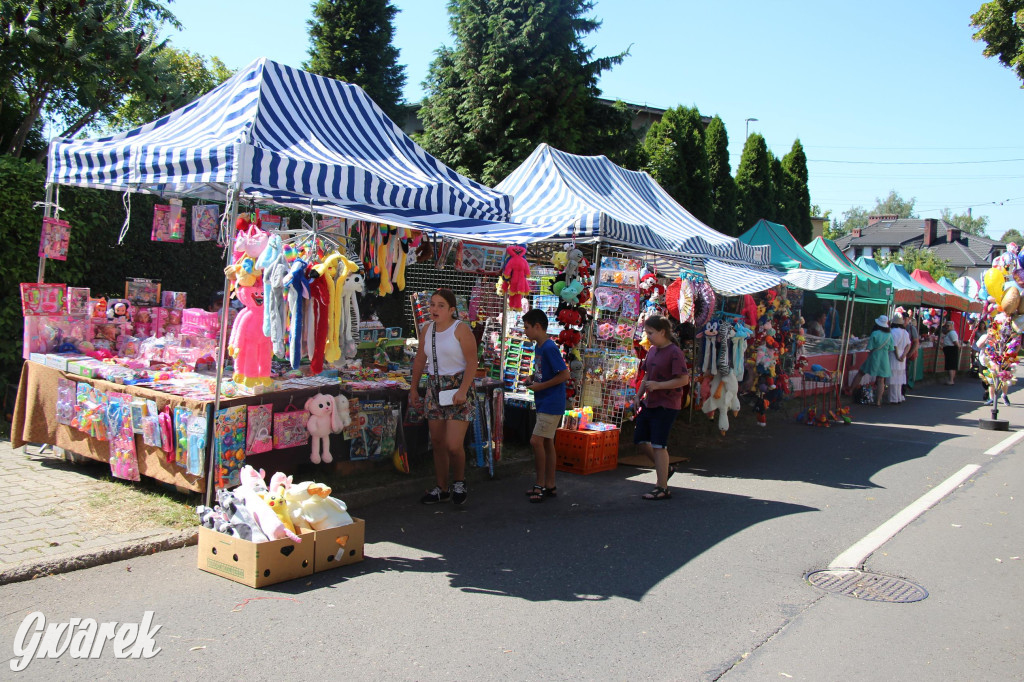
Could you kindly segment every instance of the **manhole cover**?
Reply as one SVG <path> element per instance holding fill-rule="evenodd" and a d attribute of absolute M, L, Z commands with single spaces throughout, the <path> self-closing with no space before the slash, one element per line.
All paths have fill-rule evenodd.
<path fill-rule="evenodd" d="M 810 584 L 825 591 L 864 600 L 895 603 L 909 603 L 925 599 L 929 594 L 923 587 L 903 579 L 882 574 L 850 570 L 825 569 L 811 572 L 804 577 Z"/>

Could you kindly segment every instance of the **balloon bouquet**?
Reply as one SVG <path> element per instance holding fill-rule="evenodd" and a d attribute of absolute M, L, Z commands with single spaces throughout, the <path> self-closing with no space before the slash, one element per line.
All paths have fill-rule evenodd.
<path fill-rule="evenodd" d="M 981 378 L 988 387 L 995 407 L 997 397 L 1015 383 L 1021 334 L 1024 329 L 1024 298 L 1021 294 L 1024 289 L 1024 255 L 1018 255 L 1016 245 L 1010 244 L 1007 253 L 994 259 L 992 268 L 984 273 L 984 284 L 988 297 L 982 315 L 986 332 L 978 338 L 979 358 L 982 367 Z"/>

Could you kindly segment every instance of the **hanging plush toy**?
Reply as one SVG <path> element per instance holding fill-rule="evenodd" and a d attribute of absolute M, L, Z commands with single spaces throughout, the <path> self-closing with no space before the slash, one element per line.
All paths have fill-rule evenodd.
<path fill-rule="evenodd" d="M 299 369 L 302 355 L 302 344 L 304 329 L 304 308 L 309 296 L 310 281 L 306 275 L 307 262 L 301 258 L 296 258 L 292 264 L 284 283 L 288 289 L 288 303 L 291 323 L 289 330 L 289 358 L 292 369 Z"/>
<path fill-rule="evenodd" d="M 317 394 L 306 400 L 305 408 L 310 414 L 305 427 L 312 436 L 312 448 L 310 460 L 313 464 L 326 463 L 331 463 L 333 459 L 330 449 L 329 437 L 331 433 L 339 433 L 347 426 L 342 420 L 343 416 L 349 418 L 346 398 L 344 414 L 331 395 Z"/>
<path fill-rule="evenodd" d="M 579 249 L 572 246 L 567 246 L 566 257 L 566 264 L 564 270 L 566 276 L 565 279 L 567 286 L 578 278 L 581 264 L 584 258 L 583 252 Z"/>
<path fill-rule="evenodd" d="M 529 283 L 530 267 L 525 257 L 526 247 L 513 245 L 506 248 L 508 257 L 499 282 L 499 292 L 508 296 L 508 304 L 510 309 L 517 311 L 523 311 L 523 296 L 529 293 Z"/>
<path fill-rule="evenodd" d="M 709 390 L 710 394 L 703 404 L 701 409 L 710 419 L 714 419 L 714 412 L 718 410 L 718 425 L 720 433 L 724 436 L 729 428 L 728 411 L 732 411 L 734 417 L 738 415 L 741 406 L 738 397 L 738 380 L 731 372 L 724 375 L 718 374 L 712 379 Z"/>
<path fill-rule="evenodd" d="M 360 321 L 360 316 L 357 295 L 364 292 L 364 277 L 359 271 L 358 265 L 346 257 L 342 257 L 339 279 L 344 275 L 345 279 L 339 287 L 341 303 L 340 303 L 338 342 L 342 352 L 342 356 L 347 360 L 355 357 L 357 349 L 357 339 Z"/>
<path fill-rule="evenodd" d="M 272 356 L 272 348 L 270 340 L 263 332 L 263 319 L 264 315 L 262 285 L 260 281 L 253 286 L 245 286 L 236 288 L 236 295 L 246 308 L 238 314 L 234 322 L 228 346 L 228 352 L 235 361 L 234 381 L 252 387 L 260 384 L 269 386 L 273 383 L 270 377 L 270 367 Z"/>

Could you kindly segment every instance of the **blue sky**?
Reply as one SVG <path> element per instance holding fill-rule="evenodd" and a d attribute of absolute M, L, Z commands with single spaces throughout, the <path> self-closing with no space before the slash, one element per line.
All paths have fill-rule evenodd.
<path fill-rule="evenodd" d="M 839 214 L 853 206 L 871 207 L 892 189 L 915 201 L 920 217 L 938 217 L 942 208 L 989 217 L 989 235 L 998 237 L 1009 228 L 1024 229 L 1024 91 L 1011 71 L 981 54 L 983 45 L 973 41 L 969 18 L 983 0 L 820 2 L 734 0 L 713 3 L 684 0 L 597 0 L 593 15 L 605 23 L 588 41 L 600 56 L 631 50 L 625 62 L 603 76 L 600 83 L 604 96 L 663 108 L 681 104 L 698 107 L 703 114 L 722 116 L 729 134 L 733 173 L 740 159 L 746 118 L 756 118 L 749 130 L 760 132 L 780 159 L 799 136 L 808 156 L 812 202 Z M 222 59 L 234 69 L 263 56 L 297 67 L 307 58 L 310 5 L 302 0 L 175 0 L 170 6 L 186 29 L 169 35 L 176 46 Z M 445 0 L 392 0 L 401 11 L 396 21 L 396 40 L 407 75 L 406 98 L 413 102 L 423 98 L 422 83 L 436 48 L 451 43 Z"/>

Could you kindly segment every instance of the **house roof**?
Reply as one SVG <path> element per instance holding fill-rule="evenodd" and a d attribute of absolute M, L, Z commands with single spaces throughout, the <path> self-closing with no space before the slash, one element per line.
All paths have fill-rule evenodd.
<path fill-rule="evenodd" d="M 960 268 L 986 266 L 990 264 L 995 250 L 1001 252 L 1006 248 L 1003 243 L 983 236 L 960 232 L 960 238 L 951 243 L 947 241 L 948 229 L 958 229 L 946 220 L 938 219 L 935 240 L 929 248 L 939 257 L 950 261 L 952 266 Z M 923 248 L 925 220 L 916 218 L 883 220 L 861 228 L 861 237 L 855 237 L 850 234 L 836 240 L 836 244 L 844 251 L 852 247 L 889 247 L 895 249 L 911 246 Z"/>

